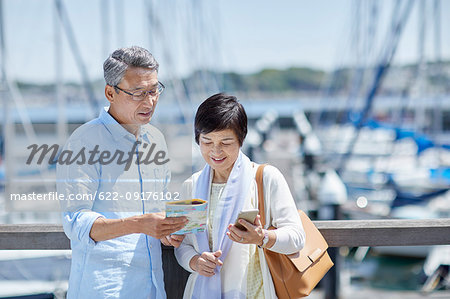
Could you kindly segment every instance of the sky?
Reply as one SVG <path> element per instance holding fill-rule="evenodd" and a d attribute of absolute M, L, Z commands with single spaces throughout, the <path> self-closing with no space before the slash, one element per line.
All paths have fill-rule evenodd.
<path fill-rule="evenodd" d="M 356 46 L 351 34 L 355 32 L 355 12 L 358 7 L 367 9 L 372 1 L 342 0 L 288 0 L 284 1 L 248 0 L 198 0 L 194 1 L 180 0 L 157 1 L 135 0 L 82 0 L 74 1 L 62 0 L 71 24 L 80 54 L 90 79 L 100 79 L 102 75 L 102 64 L 108 54 L 118 47 L 134 45 L 140 45 L 149 49 L 160 63 L 160 77 L 184 76 L 200 68 L 250 73 L 266 68 L 311 67 L 329 71 L 339 66 L 355 63 Z M 79 81 L 81 77 L 64 29 L 56 17 L 54 0 L 3 0 L 6 53 L 6 67 L 9 77 L 17 80 L 46 83 L 55 81 L 57 64 L 61 68 L 64 81 Z M 400 43 L 396 57 L 398 63 L 416 62 L 418 54 L 418 21 L 419 1 L 414 1 L 414 8 Z M 379 16 L 377 26 L 376 46 L 365 48 L 375 58 L 381 50 L 388 26 L 394 1 L 382 0 L 379 4 Z M 442 17 L 442 37 L 449 36 L 450 30 L 450 1 L 443 1 L 441 5 Z M 434 57 L 431 5 L 429 9 L 425 46 L 426 56 Z M 442 38 L 442 55 L 448 58 L 450 54 L 450 39 Z M 56 63 L 56 45 L 61 45 L 62 63 Z M 368 28 L 367 16 L 361 19 L 359 28 Z M 58 35 L 62 42 L 55 42 Z"/>

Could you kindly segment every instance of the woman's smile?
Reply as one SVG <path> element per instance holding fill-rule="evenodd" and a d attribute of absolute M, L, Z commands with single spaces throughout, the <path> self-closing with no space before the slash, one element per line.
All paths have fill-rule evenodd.
<path fill-rule="evenodd" d="M 223 161 L 227 158 L 226 157 L 220 158 L 211 157 L 211 158 L 213 161 L 213 162 L 217 163 L 221 164 L 219 163 L 225 162 Z"/>
<path fill-rule="evenodd" d="M 223 129 L 225 130 L 215 131 L 205 134 L 200 134 L 200 149 L 204 159 L 214 171 L 214 175 L 213 182 L 224 181 L 226 182 L 228 177 L 239 154 L 240 146 L 236 135 L 232 129 Z"/>

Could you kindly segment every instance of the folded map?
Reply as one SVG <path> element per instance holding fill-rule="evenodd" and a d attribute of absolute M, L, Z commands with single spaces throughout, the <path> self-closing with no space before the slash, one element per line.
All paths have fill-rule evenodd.
<path fill-rule="evenodd" d="M 190 199 L 188 200 L 175 201 L 166 203 L 166 217 L 186 216 L 189 221 L 187 225 L 182 229 L 173 234 L 183 234 L 196 233 L 205 231 L 207 216 L 207 201 L 200 199 Z"/>

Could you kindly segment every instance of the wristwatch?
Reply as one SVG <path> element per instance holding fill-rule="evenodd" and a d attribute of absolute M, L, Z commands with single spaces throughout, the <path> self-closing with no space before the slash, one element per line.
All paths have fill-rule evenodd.
<path fill-rule="evenodd" d="M 267 230 L 263 229 L 264 235 L 262 242 L 262 243 L 261 247 L 259 244 L 258 247 L 261 248 L 262 248 L 266 246 L 269 240 L 269 236 Z"/>

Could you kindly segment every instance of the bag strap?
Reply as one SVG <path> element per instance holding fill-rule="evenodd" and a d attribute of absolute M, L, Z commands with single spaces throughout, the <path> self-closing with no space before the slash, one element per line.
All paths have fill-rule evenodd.
<path fill-rule="evenodd" d="M 264 167 L 268 164 L 263 164 L 258 167 L 255 178 L 257 184 L 258 200 L 258 205 L 261 223 L 264 228 L 265 225 L 265 209 L 264 198 L 263 177 L 263 173 Z"/>

